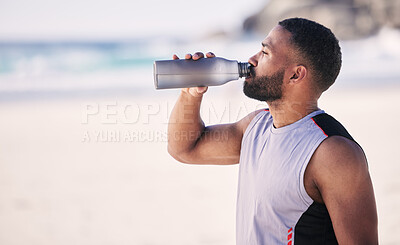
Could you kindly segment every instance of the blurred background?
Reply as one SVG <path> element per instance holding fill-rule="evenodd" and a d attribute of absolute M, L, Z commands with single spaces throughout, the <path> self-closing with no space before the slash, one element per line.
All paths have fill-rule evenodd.
<path fill-rule="evenodd" d="M 314 0 L 299 1 L 257 0 L 184 1 L 72 0 L 0 0 L 0 244 L 177 244 L 235 244 L 235 212 L 238 166 L 191 166 L 178 163 L 168 155 L 166 148 L 166 133 L 168 118 L 180 90 L 154 91 L 152 65 L 154 60 L 171 58 L 174 53 L 181 57 L 187 53 L 212 51 L 218 56 L 244 61 L 260 49 L 262 40 L 279 20 L 289 17 L 306 17 L 317 21 L 332 29 L 339 39 L 343 55 L 342 70 L 335 85 L 321 97 L 320 107 L 343 123 L 356 140 L 362 145 L 367 155 L 378 207 L 380 244 L 398 244 L 397 235 L 400 231 L 400 179 L 397 175 L 400 169 L 399 133 L 396 129 L 400 123 L 400 14 L 400 0 L 344 0 L 336 1 Z M 268 105 L 246 98 L 242 93 L 242 80 L 210 88 L 203 100 L 202 116 L 206 124 L 233 122 L 253 111 Z"/>

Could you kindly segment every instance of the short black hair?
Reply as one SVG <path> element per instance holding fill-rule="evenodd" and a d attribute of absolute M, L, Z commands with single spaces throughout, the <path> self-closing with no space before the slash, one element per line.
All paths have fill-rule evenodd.
<path fill-rule="evenodd" d="M 280 27 L 281 26 L 291 33 L 291 37 L 290 41 L 300 53 L 300 60 L 307 63 L 302 65 L 309 66 L 313 72 L 317 88 L 322 92 L 328 89 L 335 81 L 341 68 L 342 58 L 341 50 L 337 39 L 330 29 L 329 29 L 324 26 L 313 21 L 301 18 L 290 18 L 279 22 Z M 302 56 L 305 59 L 301 59 Z"/>

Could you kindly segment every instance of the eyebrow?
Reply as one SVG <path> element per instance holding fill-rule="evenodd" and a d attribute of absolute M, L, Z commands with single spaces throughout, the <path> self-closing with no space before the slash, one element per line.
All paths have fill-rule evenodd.
<path fill-rule="evenodd" d="M 270 50 L 273 51 L 273 49 L 270 44 L 262 42 L 261 44 L 264 48 L 265 47 Z"/>

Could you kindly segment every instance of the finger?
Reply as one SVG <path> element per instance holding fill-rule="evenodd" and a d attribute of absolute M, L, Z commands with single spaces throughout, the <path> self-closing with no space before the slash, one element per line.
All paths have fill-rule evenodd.
<path fill-rule="evenodd" d="M 204 58 L 204 54 L 201 52 L 196 52 L 193 56 L 193 60 L 197 60 L 201 58 Z"/>
<path fill-rule="evenodd" d="M 197 93 L 200 94 L 202 94 L 206 92 L 208 88 L 209 87 L 197 87 L 196 90 L 197 88 Z"/>
<path fill-rule="evenodd" d="M 190 88 L 182 88 L 182 92 L 188 93 L 189 94 L 194 97 L 200 97 L 207 91 L 208 87 L 192 87 Z"/>
<path fill-rule="evenodd" d="M 175 53 L 173 56 L 173 60 L 175 60 L 179 59 L 179 58 Z"/>
<path fill-rule="evenodd" d="M 197 87 L 191 87 L 193 88 L 189 88 L 188 92 L 190 92 L 188 93 L 194 97 L 201 97 L 205 91 L 203 92 L 199 92 Z"/>
<path fill-rule="evenodd" d="M 207 58 L 211 58 L 215 57 L 215 54 L 212 52 L 208 52 L 206 55 Z"/>
<path fill-rule="evenodd" d="M 190 54 L 186 54 L 185 57 L 185 59 L 192 59 L 192 55 Z"/>

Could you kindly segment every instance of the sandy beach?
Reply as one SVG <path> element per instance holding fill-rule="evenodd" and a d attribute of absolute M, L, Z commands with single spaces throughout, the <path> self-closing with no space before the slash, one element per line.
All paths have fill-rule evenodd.
<path fill-rule="evenodd" d="M 187 245 L 213 244 L 218 245 L 235 243 L 235 212 L 238 166 L 196 166 L 180 164 L 168 155 L 166 148 L 166 132 L 168 116 L 177 95 L 177 91 L 155 91 L 145 95 L 123 95 L 5 101 L 0 104 L 0 229 L 0 244 L 38 244 L 42 245 L 99 244 L 164 244 Z M 397 175 L 400 171 L 399 131 L 395 129 L 400 123 L 400 113 L 397 108 L 400 103 L 400 87 L 388 86 L 381 88 L 343 88 L 339 86 L 326 93 L 320 100 L 320 107 L 343 123 L 356 140 L 362 145 L 367 155 L 378 207 L 380 245 L 398 244 L 397 235 L 400 231 L 400 179 Z M 211 89 L 205 97 L 202 111 L 206 124 L 234 121 L 252 110 L 266 105 L 243 97 L 237 85 Z"/>

